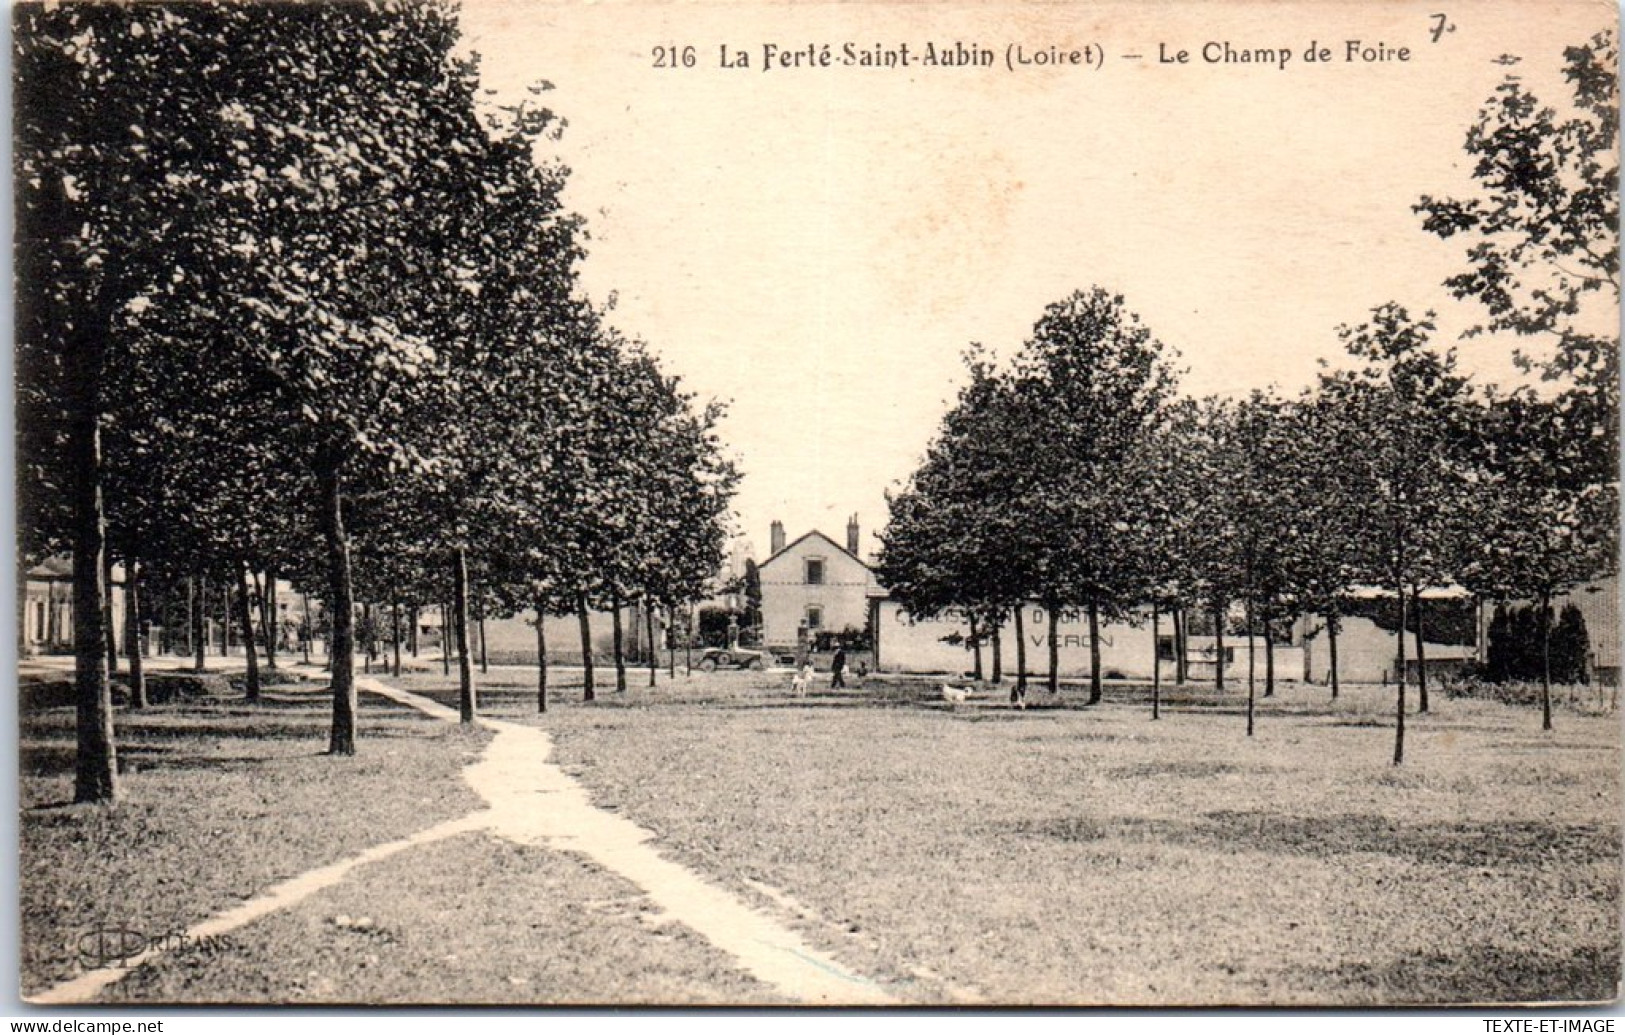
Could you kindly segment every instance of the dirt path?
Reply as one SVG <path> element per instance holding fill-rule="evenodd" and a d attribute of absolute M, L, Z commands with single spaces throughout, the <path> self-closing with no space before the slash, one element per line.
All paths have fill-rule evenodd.
<path fill-rule="evenodd" d="M 736 958 L 745 970 L 789 996 L 811 1004 L 886 1004 L 894 999 L 873 982 L 844 968 L 832 957 L 811 947 L 798 934 L 686 868 L 661 856 L 649 843 L 654 835 L 629 820 L 593 806 L 585 788 L 552 762 L 552 739 L 541 729 L 488 719 L 479 720 L 497 734 L 480 761 L 465 770 L 465 779 L 489 804 L 482 821 L 491 832 L 514 841 L 580 853 L 637 885 L 670 915 Z M 458 721 L 457 713 L 437 702 L 360 677 L 358 687 L 449 721 Z"/>
<path fill-rule="evenodd" d="M 654 835 L 628 820 L 594 806 L 585 788 L 552 762 L 552 738 L 541 729 L 483 718 L 477 720 L 496 734 L 480 760 L 464 770 L 464 777 L 488 807 L 280 882 L 250 900 L 187 928 L 181 945 L 221 936 L 347 879 L 359 868 L 411 848 L 462 833 L 482 830 L 510 840 L 584 855 L 608 870 L 633 882 L 668 914 L 734 957 L 741 968 L 793 999 L 815 1005 L 876 1005 L 896 1002 L 882 988 L 809 945 L 792 930 L 681 865 L 663 857 L 649 844 Z M 89 971 L 27 999 L 38 1004 L 83 1003 L 167 950 L 155 947 L 117 965 Z M 458 712 L 432 700 L 366 677 L 357 677 L 357 688 L 401 703 L 442 721 L 459 722 Z"/>

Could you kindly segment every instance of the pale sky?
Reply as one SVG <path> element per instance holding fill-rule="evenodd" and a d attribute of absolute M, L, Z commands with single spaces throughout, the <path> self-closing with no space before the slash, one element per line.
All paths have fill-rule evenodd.
<path fill-rule="evenodd" d="M 1508 69 L 1492 60 L 1507 52 L 1523 58 L 1512 70 L 1544 98 L 1560 99 L 1561 50 L 1617 22 L 1613 3 L 1488 3 L 784 4 L 545 3 L 528 0 L 464 0 L 464 30 L 498 99 L 522 99 L 526 82 L 551 81 L 546 103 L 570 122 L 555 152 L 573 170 L 566 202 L 590 221 L 585 288 L 598 301 L 617 293 L 616 326 L 647 341 L 693 391 L 732 402 L 724 432 L 746 476 L 736 503 L 740 533 L 765 557 L 770 520 L 784 520 L 790 539 L 816 526 L 842 542 L 847 514 L 858 512 L 867 555 L 886 514 L 883 492 L 910 475 L 955 391 L 963 348 L 979 340 L 1005 356 L 1017 349 L 1047 304 L 1095 283 L 1121 294 L 1155 334 L 1181 352 L 1187 394 L 1238 393 L 1274 382 L 1290 394 L 1313 381 L 1318 357 L 1340 358 L 1335 329 L 1388 299 L 1439 312 L 1442 337 L 1452 338 L 1479 316 L 1438 287 L 1460 265 L 1461 245 L 1425 235 L 1410 207 L 1422 193 L 1463 195 L 1471 189 L 1463 134 Z M 994 50 L 997 67 L 761 69 L 762 45 L 860 47 L 955 43 Z M 1105 51 L 1100 67 L 1005 69 L 1009 46 Z M 1291 48 L 1288 66 L 1203 62 L 1202 45 L 1227 41 L 1236 50 Z M 1512 371 L 1504 343 L 1461 342 L 1464 365 L 1503 380 Z M 1411 49 L 1410 62 L 1344 62 L 1349 39 Z M 693 45 L 696 67 L 654 68 L 654 48 Z M 721 46 L 749 54 L 749 70 L 719 68 Z M 1456 29 L 1431 42 L 1432 15 L 1443 5 Z M 1333 51 L 1331 64 L 1304 64 L 1311 40 Z M 1189 64 L 1159 64 L 1158 51 L 1189 51 Z"/>

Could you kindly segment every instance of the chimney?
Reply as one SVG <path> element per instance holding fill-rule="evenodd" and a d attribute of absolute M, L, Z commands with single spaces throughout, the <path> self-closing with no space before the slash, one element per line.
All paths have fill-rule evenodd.
<path fill-rule="evenodd" d="M 849 519 L 846 530 L 847 551 L 855 556 L 859 556 L 859 526 L 856 512 Z"/>
<path fill-rule="evenodd" d="M 781 521 L 776 520 L 771 523 L 770 534 L 770 555 L 776 555 L 785 548 L 785 538 L 784 527 Z"/>

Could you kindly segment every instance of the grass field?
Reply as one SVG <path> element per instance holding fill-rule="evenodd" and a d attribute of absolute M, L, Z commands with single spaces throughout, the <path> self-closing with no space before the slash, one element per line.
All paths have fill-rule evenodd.
<path fill-rule="evenodd" d="M 632 672 L 624 696 L 600 672 L 598 703 L 582 706 L 578 673 L 555 673 L 551 711 L 537 717 L 533 673 L 505 668 L 482 678 L 485 712 L 551 729 L 558 761 L 591 789 L 595 801 L 655 832 L 659 849 L 795 926 L 812 943 L 908 1002 L 1346 1005 L 1613 998 L 1620 972 L 1620 745 L 1618 716 L 1559 709 L 1553 734 L 1540 732 L 1538 710 L 1436 696 L 1433 715 L 1410 717 L 1407 763 L 1392 767 L 1391 689 L 1350 687 L 1335 705 L 1324 688 L 1289 685 L 1260 708 L 1257 736 L 1247 739 L 1239 694 L 1173 693 L 1161 721 L 1151 722 L 1138 687 L 1111 686 L 1105 704 L 1085 709 L 1075 688 L 1016 712 L 996 697 L 949 709 L 926 681 L 890 681 L 793 700 L 785 673 L 718 673 L 646 686 L 647 672 Z M 464 813 L 480 804 L 456 774 L 482 750 L 484 737 L 368 697 L 357 758 L 324 758 L 326 705 L 317 691 L 280 688 L 258 709 L 220 698 L 119 715 L 130 800 L 114 811 L 68 805 L 72 711 L 51 707 L 23 716 L 23 986 L 35 989 L 72 973 L 74 933 L 110 920 L 160 931 L 235 903 L 273 880 Z M 653 915 L 637 889 L 571 855 L 470 833 L 405 852 L 233 934 L 227 943 L 144 967 L 105 995 L 123 1001 L 774 1002 L 774 996 L 691 931 Z M 435 670 L 399 682 L 445 701 L 452 685 Z"/>
<path fill-rule="evenodd" d="M 1410 717 L 1408 761 L 1392 766 L 1392 689 L 1353 687 L 1335 705 L 1324 688 L 1289 684 L 1260 706 L 1257 736 L 1247 739 L 1240 692 L 1175 694 L 1161 721 L 1151 722 L 1141 687 L 1110 687 L 1105 705 L 1083 709 L 1076 688 L 1016 712 L 996 698 L 948 709 L 926 681 L 871 683 L 868 688 L 790 699 L 785 674 L 721 673 L 646 689 L 646 672 L 632 673 L 630 692 L 581 707 L 578 687 L 561 689 L 544 721 L 534 718 L 533 675 L 510 670 L 486 677 L 485 707 L 555 729 L 560 759 L 606 803 L 658 832 L 672 854 L 762 904 L 804 914 L 803 930 L 845 960 L 916 998 L 939 1001 L 952 994 L 1023 1003 L 1400 1003 L 1613 998 L 1619 978 L 1620 772 L 1618 716 L 1559 711 L 1555 733 L 1542 734 L 1537 710 L 1435 695 L 1433 715 Z"/>
<path fill-rule="evenodd" d="M 26 711 L 21 715 L 20 860 L 22 990 L 27 996 L 80 970 L 81 940 L 90 932 L 115 928 L 158 938 L 238 903 L 274 882 L 478 807 L 481 800 L 460 780 L 460 770 L 477 757 L 489 734 L 426 721 L 417 713 L 377 699 L 365 702 L 362 724 L 365 749 L 351 759 L 325 756 L 331 698 L 315 684 L 269 690 L 257 707 L 224 695 L 117 714 L 117 725 L 125 798 L 116 808 L 72 804 L 74 714 L 68 706 Z"/>

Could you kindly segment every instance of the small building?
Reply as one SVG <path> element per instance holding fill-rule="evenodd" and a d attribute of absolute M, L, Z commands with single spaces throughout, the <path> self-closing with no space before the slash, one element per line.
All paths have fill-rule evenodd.
<path fill-rule="evenodd" d="M 808 635 L 864 629 L 869 616 L 869 595 L 879 587 L 871 568 L 859 555 L 859 526 L 855 515 L 847 522 L 845 547 L 816 529 L 787 544 L 782 522 L 771 523 L 771 555 L 759 565 L 762 599 L 763 645 L 770 650 L 788 652 L 797 647 L 799 630 L 805 627 Z"/>
<path fill-rule="evenodd" d="M 1337 640 L 1339 680 L 1354 683 L 1394 683 L 1398 660 L 1398 644 L 1395 630 L 1384 630 L 1371 618 L 1344 616 L 1339 619 Z M 1325 684 L 1330 682 L 1331 651 L 1323 617 L 1305 614 L 1299 620 L 1304 642 L 1302 678 L 1309 682 Z M 1480 655 L 1477 645 L 1435 642 L 1424 637 L 1424 656 L 1430 678 L 1460 672 L 1476 663 Z M 1420 666 L 1416 657 L 1414 633 L 1406 632 L 1406 679 L 1418 679 Z"/>
<path fill-rule="evenodd" d="M 490 663 L 530 665 L 536 662 L 537 640 L 534 611 L 526 611 L 510 618 L 485 620 L 485 653 Z M 564 616 L 548 616 L 544 629 L 549 663 L 576 665 L 584 660 L 578 615 Z M 622 608 L 623 656 L 629 663 L 646 663 L 649 657 L 648 613 L 642 606 L 631 604 Z M 595 663 L 613 663 L 613 615 L 607 611 L 589 611 L 589 638 Z M 658 607 L 652 616 L 654 628 L 653 647 L 657 652 L 666 646 L 666 620 Z M 477 622 L 470 619 L 471 653 L 476 660 L 479 656 L 479 630 Z"/>
<path fill-rule="evenodd" d="M 23 587 L 20 648 L 24 655 L 61 653 L 70 653 L 74 650 L 73 599 L 73 563 L 71 555 L 63 554 L 45 558 L 27 570 Z M 112 582 L 109 587 L 114 638 L 122 653 L 124 621 L 123 570 L 121 565 L 114 565 Z"/>
<path fill-rule="evenodd" d="M 974 655 L 966 617 L 956 608 L 931 618 L 916 618 L 883 591 L 873 594 L 876 671 L 961 676 L 974 671 Z M 1171 623 L 1165 617 L 1154 645 L 1149 611 L 1141 622 L 1102 623 L 1099 632 L 1102 677 L 1150 680 L 1156 657 L 1161 659 L 1164 678 L 1172 678 L 1174 651 Z M 1091 640 L 1087 613 L 1082 609 L 1065 608 L 1059 611 L 1054 633 L 1058 676 L 1070 679 L 1090 676 L 1092 663 Z M 1048 610 L 1037 602 L 1022 605 L 1025 669 L 1029 676 L 1048 674 L 1051 633 Z M 1217 655 L 1210 641 L 1191 636 L 1188 671 L 1194 679 L 1201 672 L 1211 677 Z M 1004 674 L 1013 675 L 1017 672 L 1017 633 L 1014 621 L 1006 621 L 999 632 L 1000 661 Z M 1225 639 L 1225 674 L 1246 673 L 1246 640 Z M 1275 651 L 1277 677 L 1288 678 L 1299 667 L 1298 648 L 1278 644 Z M 984 674 L 991 671 L 992 639 L 984 632 L 983 645 Z M 1259 678 L 1263 678 L 1264 646 L 1261 639 L 1255 644 Z"/>

